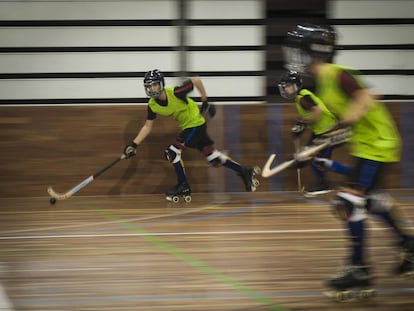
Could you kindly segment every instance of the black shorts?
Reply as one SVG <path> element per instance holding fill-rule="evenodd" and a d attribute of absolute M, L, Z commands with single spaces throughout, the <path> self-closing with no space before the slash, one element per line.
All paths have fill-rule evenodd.
<path fill-rule="evenodd" d="M 184 130 L 178 135 L 177 140 L 180 143 L 190 148 L 195 148 L 202 151 L 204 147 L 213 145 L 214 141 L 210 138 L 207 132 L 207 128 L 206 124 L 197 127 L 189 128 Z"/>

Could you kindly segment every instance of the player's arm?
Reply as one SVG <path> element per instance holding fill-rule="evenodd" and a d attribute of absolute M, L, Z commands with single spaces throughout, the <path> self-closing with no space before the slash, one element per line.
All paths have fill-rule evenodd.
<path fill-rule="evenodd" d="M 299 103 L 307 112 L 308 110 L 308 114 L 307 116 L 303 118 L 303 121 L 309 124 L 310 123 L 314 123 L 318 121 L 319 121 L 322 116 L 322 111 L 318 105 L 312 100 L 311 96 L 307 95 L 302 97 Z"/>
<path fill-rule="evenodd" d="M 201 98 L 201 101 L 204 102 L 208 100 L 207 92 L 206 91 L 203 83 L 201 79 L 197 77 L 193 77 L 192 76 L 191 81 L 199 93 Z"/>
<path fill-rule="evenodd" d="M 207 113 L 212 119 L 216 114 L 216 109 L 214 105 L 208 102 L 208 97 L 203 83 L 201 79 L 197 77 L 192 77 L 191 80 L 193 84 L 198 91 L 201 97 L 202 104 L 200 110 L 200 111 L 205 117 Z"/>
<path fill-rule="evenodd" d="M 147 136 L 151 133 L 153 126 L 154 121 L 156 117 L 156 115 L 148 106 L 148 114 L 147 119 L 136 136 L 132 141 L 132 142 L 126 145 L 123 152 L 126 158 L 129 158 L 136 155 L 136 147 L 144 141 Z"/>
<path fill-rule="evenodd" d="M 349 97 L 350 99 L 350 107 L 344 114 L 341 118 L 340 123 L 351 124 L 357 121 L 361 118 L 371 109 L 375 102 L 375 99 L 372 93 L 366 88 L 360 85 L 352 74 L 344 70 L 340 75 L 340 84 L 342 88 Z"/>
<path fill-rule="evenodd" d="M 138 145 L 142 143 L 145 139 L 151 132 L 153 127 L 154 120 L 155 120 L 157 115 L 152 110 L 148 105 L 147 110 L 147 119 L 135 138 L 133 139 L 132 144 Z"/>
<path fill-rule="evenodd" d="M 176 96 L 186 102 L 187 102 L 186 98 L 188 93 L 192 91 L 195 87 L 199 93 L 201 98 L 202 104 L 200 108 L 200 111 L 204 116 L 207 112 L 210 117 L 214 117 L 216 113 L 215 105 L 208 103 L 208 97 L 203 83 L 201 79 L 197 77 L 193 77 L 184 81 L 181 86 L 175 87 L 174 92 L 175 96 Z"/>
<path fill-rule="evenodd" d="M 147 136 L 151 133 L 153 126 L 154 120 L 151 120 L 147 119 L 142 127 L 135 138 L 134 138 L 132 142 L 136 144 L 137 146 L 143 142 Z"/>
<path fill-rule="evenodd" d="M 193 91 L 194 87 L 196 88 L 200 95 L 201 99 L 201 101 L 207 101 L 208 97 L 203 83 L 201 79 L 197 77 L 191 77 L 193 78 L 186 79 L 181 85 L 174 88 L 174 95 L 181 99 L 185 100 L 185 99 L 191 91 Z"/>
<path fill-rule="evenodd" d="M 300 99 L 299 104 L 302 108 L 308 112 L 307 115 L 300 119 L 295 122 L 291 129 L 291 132 L 294 138 L 300 137 L 305 131 L 308 125 L 316 122 L 320 119 L 322 115 L 322 111 L 320 108 L 308 94 Z"/>

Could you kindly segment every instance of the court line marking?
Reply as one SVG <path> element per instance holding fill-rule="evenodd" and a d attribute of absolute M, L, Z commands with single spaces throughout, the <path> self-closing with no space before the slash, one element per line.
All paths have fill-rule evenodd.
<path fill-rule="evenodd" d="M 178 212 L 163 214 L 152 216 L 141 217 L 133 218 L 123 218 L 118 220 L 99 222 L 89 222 L 85 224 L 75 224 L 56 226 L 52 226 L 36 228 L 32 228 L 16 230 L 0 231 L 0 234 L 10 234 L 30 232 L 34 232 L 64 229 L 89 228 L 96 226 L 102 225 L 119 224 L 126 222 L 146 221 L 148 220 L 159 219 L 178 216 L 195 213 L 201 211 L 214 208 L 221 205 L 229 203 L 234 203 L 231 201 L 232 198 L 217 200 L 206 205 L 198 208 L 194 208 L 182 210 Z M 238 209 L 243 210 L 262 207 L 269 203 L 265 202 L 260 202 L 256 204 L 252 205 L 252 204 L 240 207 L 229 207 L 229 210 L 233 211 Z M 245 196 L 245 193 L 234 193 L 232 194 Z M 292 203 L 287 204 L 283 203 L 288 206 L 294 204 Z M 282 194 L 288 197 L 291 196 L 288 194 Z M 210 215 L 206 216 L 206 218 L 213 217 Z M 149 224 L 144 224 L 141 226 L 146 226 Z M 83 207 L 85 204 L 82 204 Z"/>
<path fill-rule="evenodd" d="M 219 235 L 236 235 L 259 234 L 293 234 L 333 232 L 346 232 L 346 229 L 297 229 L 293 230 L 268 230 L 246 231 L 205 231 L 183 232 L 155 232 L 151 233 L 145 232 L 121 233 L 101 234 L 78 234 L 46 235 L 34 235 L 12 236 L 0 236 L 0 240 L 8 240 L 31 239 L 39 239 L 62 238 L 88 238 L 111 237 L 123 237 L 140 236 L 144 237 L 149 236 L 174 236 Z M 367 231 L 388 231 L 389 228 L 378 227 L 370 228 Z M 129 230 L 142 230 L 132 225 L 128 224 Z M 126 226 L 126 221 L 121 222 Z M 410 228 L 414 230 L 414 227 Z"/>
<path fill-rule="evenodd" d="M 219 203 L 209 204 L 209 205 L 194 209 L 188 209 L 177 212 L 165 214 L 151 216 L 132 218 L 127 218 L 116 220 L 110 221 L 94 222 L 90 222 L 83 224 L 76 224 L 56 226 L 51 226 L 45 227 L 16 230 L 4 231 L 0 231 L 0 234 L 10 234 L 30 232 L 45 231 L 61 229 L 84 228 L 92 227 L 101 225 L 118 224 L 125 222 L 145 221 L 150 220 L 170 217 L 174 217 L 193 213 L 216 207 L 218 205 L 223 204 L 223 202 L 217 202 Z"/>
<path fill-rule="evenodd" d="M 190 266 L 216 279 L 230 287 L 234 290 L 246 295 L 261 295 L 251 288 L 245 285 L 241 282 L 220 272 L 220 271 L 208 265 L 204 262 L 170 243 L 164 241 L 152 234 L 148 233 L 142 229 L 136 227 L 129 223 L 123 223 L 124 228 L 136 234 L 143 234 L 140 237 L 152 246 L 161 250 L 181 260 Z M 275 311 L 287 311 L 290 310 L 266 297 L 260 296 L 253 296 L 252 298 L 264 305 Z M 95 212 L 105 219 L 115 220 L 118 216 L 112 214 L 107 211 L 95 209 Z"/>
<path fill-rule="evenodd" d="M 144 221 L 148 220 L 172 217 L 190 214 L 223 205 L 223 204 L 232 203 L 232 197 L 225 199 L 216 199 L 216 200 L 198 208 L 187 209 L 177 212 L 158 215 L 152 216 L 133 218 L 124 218 L 119 220 L 100 222 L 89 222 L 86 224 L 76 224 L 44 227 L 15 230 L 4 231 L 0 231 L 0 234 L 8 234 L 29 232 L 33 232 L 53 230 L 61 229 L 80 228 L 85 228 L 102 225 L 122 223 L 125 222 Z M 235 192 L 228 193 L 218 193 L 217 196 L 223 195 L 227 197 L 231 195 L 241 196 L 245 196 L 245 193 Z M 89 198 L 102 197 L 100 196 L 81 196 L 79 197 Z M 278 194 L 289 197 L 292 195 L 283 192 Z M 238 208 L 249 208 L 253 207 L 248 205 L 241 207 L 235 207 Z M 126 195 L 126 197 L 139 197 L 139 195 Z M 44 197 L 27 197 L 27 199 L 34 198 L 39 199 Z M 262 206 L 266 203 L 261 203 L 260 206 Z M 10 198 L 13 199 L 22 199 L 20 198 Z M 228 208 L 235 209 L 234 207 L 230 207 Z M 87 204 L 82 204 L 83 206 Z"/>
<path fill-rule="evenodd" d="M 212 208 L 231 202 L 231 197 L 230 199 L 220 200 L 208 204 L 208 205 L 197 208 L 187 209 L 186 210 L 172 213 L 151 216 L 132 218 L 127 218 L 111 221 L 97 222 L 82 224 L 76 224 L 35 228 L 23 229 L 18 230 L 0 231 L 0 234 L 12 234 L 30 232 L 34 232 L 55 230 L 64 229 L 89 228 L 100 225 L 119 224 L 125 222 L 145 221 L 154 219 L 158 219 L 172 217 L 190 214 Z M 276 194 L 280 196 L 291 198 L 292 196 L 297 197 L 297 193 L 294 191 L 272 191 L 267 193 Z M 258 199 L 258 203 L 254 205 L 248 205 L 244 207 L 233 207 L 230 209 L 253 208 L 262 207 L 267 204 L 267 200 L 262 198 L 263 199 Z M 317 205 L 329 205 L 329 202 L 322 201 L 316 198 L 310 198 L 302 197 L 303 201 Z M 222 193 L 221 194 L 227 196 L 231 195 L 242 196 L 246 196 L 246 193 L 234 192 Z M 79 196 L 87 198 L 99 197 L 101 196 Z M 297 203 L 282 203 L 287 206 Z M 126 197 L 134 197 L 140 195 L 126 195 Z M 38 199 L 44 197 L 31 197 Z M 261 192 L 255 192 L 256 195 Z M 17 200 L 22 198 L 13 198 Z"/>

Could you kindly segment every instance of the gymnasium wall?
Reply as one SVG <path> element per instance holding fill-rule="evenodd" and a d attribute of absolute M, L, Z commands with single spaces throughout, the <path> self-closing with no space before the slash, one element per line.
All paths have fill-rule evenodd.
<path fill-rule="evenodd" d="M 19 104 L 110 103 L 146 103 L 146 97 L 141 83 L 144 72 L 157 68 L 164 72 L 170 84 L 180 83 L 181 78 L 193 74 L 203 76 L 211 100 L 219 101 L 256 102 L 264 99 L 264 22 L 265 2 L 261 0 L 190 0 L 150 0 L 51 1 L 30 0 L 26 1 L 0 1 L 0 104 Z"/>

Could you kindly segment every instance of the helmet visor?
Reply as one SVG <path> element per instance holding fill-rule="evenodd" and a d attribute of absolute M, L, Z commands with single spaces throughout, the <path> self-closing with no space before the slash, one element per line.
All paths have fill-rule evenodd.
<path fill-rule="evenodd" d="M 151 81 L 147 82 L 144 82 L 144 87 L 146 95 L 152 98 L 157 98 L 162 94 L 164 87 L 162 82 L 160 81 Z"/>
<path fill-rule="evenodd" d="M 280 82 L 278 85 L 279 90 L 280 94 L 283 98 L 291 100 L 295 98 L 297 94 L 298 90 L 296 85 L 292 83 L 288 82 Z"/>

